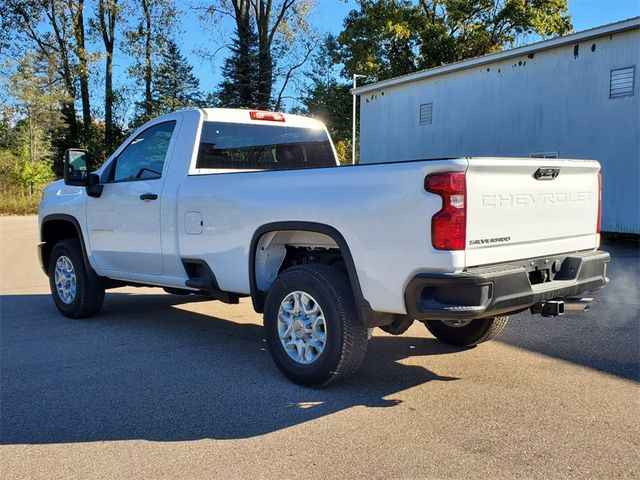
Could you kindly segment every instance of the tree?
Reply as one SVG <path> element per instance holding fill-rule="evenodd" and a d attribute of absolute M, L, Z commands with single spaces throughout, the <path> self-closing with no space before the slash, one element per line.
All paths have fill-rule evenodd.
<path fill-rule="evenodd" d="M 75 103 L 76 93 L 76 62 L 74 56 L 72 15 L 68 5 L 61 0 L 8 0 L 2 10 L 3 24 L 10 24 L 15 28 L 20 40 L 25 39 L 37 50 L 40 56 L 47 59 L 49 65 L 56 65 L 55 74 L 60 77 L 66 92 L 66 98 L 60 109 L 69 128 L 67 134 L 58 139 L 58 144 L 61 149 L 79 144 L 79 127 L 76 115 Z M 17 41 L 17 48 L 24 47 Z M 16 56 L 20 56 L 21 52 L 16 52 Z"/>
<path fill-rule="evenodd" d="M 257 108 L 268 109 L 273 105 L 274 69 L 276 63 L 274 59 L 274 49 L 278 49 L 277 59 L 284 63 L 294 45 L 298 32 L 307 30 L 306 17 L 314 0 L 213 0 L 206 9 L 205 19 L 213 18 L 218 19 L 228 17 L 234 18 L 239 47 L 243 37 L 249 38 L 253 31 L 257 38 L 257 68 L 254 80 L 256 86 L 255 95 Z M 241 65 L 248 65 L 252 63 L 249 50 L 240 48 L 235 54 Z M 294 65 L 299 63 L 298 59 L 294 59 Z M 296 66 L 291 71 L 291 73 L 300 67 Z"/>
<path fill-rule="evenodd" d="M 135 59 L 129 70 L 130 75 L 143 84 L 144 90 L 143 100 L 138 105 L 136 117 L 133 122 L 134 125 L 139 125 L 152 118 L 157 112 L 153 97 L 153 85 L 155 73 L 163 51 L 165 50 L 178 13 L 172 0 L 135 0 L 135 10 L 138 16 L 134 25 L 125 32 L 127 43 L 123 46 L 125 51 Z"/>
<path fill-rule="evenodd" d="M 182 55 L 177 44 L 173 41 L 169 39 L 166 50 L 162 56 L 162 62 L 158 69 L 154 89 L 154 100 L 158 109 L 158 113 L 162 114 L 171 112 L 181 108 L 196 107 L 201 104 L 201 95 L 199 89 L 199 80 L 192 74 L 192 68 L 187 61 Z"/>
<path fill-rule="evenodd" d="M 303 107 L 298 109 L 300 113 L 318 118 L 325 123 L 339 153 L 340 160 L 344 162 L 350 162 L 351 131 L 352 99 L 350 91 L 351 86 L 349 82 L 341 80 L 331 59 L 331 53 L 335 48 L 335 39 L 328 35 L 314 58 L 311 71 L 306 73 L 310 83 L 304 91 L 301 100 Z"/>
<path fill-rule="evenodd" d="M 89 63 L 88 54 L 85 43 L 84 0 L 69 0 L 68 4 L 75 40 L 73 47 L 78 62 L 77 67 L 77 75 L 79 80 L 82 109 L 83 126 L 85 131 L 85 137 L 89 136 L 89 132 L 92 122 L 89 87 Z"/>
<path fill-rule="evenodd" d="M 117 138 L 119 133 L 115 126 L 113 115 L 113 110 L 115 98 L 115 91 L 113 87 L 113 58 L 115 42 L 116 26 L 120 19 L 121 15 L 121 7 L 118 3 L 118 0 L 99 0 L 97 13 L 100 32 L 104 44 L 105 52 L 105 109 L 104 113 L 105 129 L 104 144 L 107 154 L 113 152 L 117 146 Z"/>
<path fill-rule="evenodd" d="M 217 98 L 220 107 L 242 108 L 257 107 L 259 102 L 258 97 L 258 53 L 257 36 L 251 24 L 247 22 L 243 27 L 246 31 L 240 31 L 236 30 L 233 44 L 230 48 L 231 55 L 225 59 L 222 69 L 223 79 L 219 86 Z"/>
<path fill-rule="evenodd" d="M 82 146 L 94 152 L 103 150 L 103 140 L 97 138 L 96 125 L 92 117 L 91 98 L 91 67 L 94 57 L 87 47 L 88 41 L 85 20 L 85 10 L 86 0 L 7 0 L 0 9 L 2 24 L 13 26 L 9 34 L 0 34 L 0 42 L 4 39 L 11 42 L 0 46 L 16 58 L 21 58 L 25 51 L 33 51 L 43 58 L 47 58 L 50 65 L 55 65 L 52 71 L 53 79 L 62 84 L 66 93 L 66 99 L 61 108 L 66 124 L 54 138 L 54 146 L 58 149 L 56 157 L 60 159 L 65 148 Z M 76 101 L 80 100 L 82 116 L 78 119 Z M 59 175 L 62 171 L 60 162 L 55 162 L 54 167 Z"/>
<path fill-rule="evenodd" d="M 12 100 L 10 106 L 3 109 L 3 118 L 10 115 L 13 120 L 13 136 L 10 147 L 12 162 L 3 162 L 2 176 L 11 183 L 19 186 L 23 194 L 26 192 L 30 198 L 37 188 L 44 186 L 53 177 L 52 162 L 54 151 L 52 139 L 64 125 L 64 120 L 61 114 L 61 106 L 68 101 L 65 91 L 58 88 L 54 73 L 55 67 L 50 65 L 48 58 L 36 53 L 28 52 L 20 61 L 15 72 L 7 78 L 6 90 Z"/>
<path fill-rule="evenodd" d="M 317 51 L 318 37 L 310 32 L 307 37 L 291 47 L 283 47 L 280 44 L 275 51 L 278 58 L 288 57 L 287 62 L 283 62 L 274 65 L 274 75 L 278 79 L 279 87 L 278 92 L 272 102 L 274 110 L 279 111 L 284 109 L 284 103 L 285 99 L 295 97 L 286 96 L 285 93 L 290 84 L 301 84 L 298 74 L 300 69 L 306 65 L 314 52 Z"/>
<path fill-rule="evenodd" d="M 253 9 L 257 28 L 258 42 L 258 104 L 260 108 L 269 108 L 271 101 L 273 82 L 273 70 L 274 64 L 271 50 L 273 45 L 275 35 L 278 30 L 288 15 L 295 11 L 296 0 L 283 0 L 274 8 L 273 0 L 249 0 Z"/>
<path fill-rule="evenodd" d="M 503 50 L 532 34 L 545 37 L 567 33 L 572 28 L 567 9 L 567 0 L 377 0 L 359 0 L 359 9 L 351 11 L 345 20 L 344 27 L 338 38 L 339 47 L 335 58 L 344 64 L 344 74 L 348 76 L 354 73 L 365 74 L 375 81 Z"/>

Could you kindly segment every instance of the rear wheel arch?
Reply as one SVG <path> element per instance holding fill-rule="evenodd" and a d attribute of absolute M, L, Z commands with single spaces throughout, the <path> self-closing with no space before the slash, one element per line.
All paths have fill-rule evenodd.
<path fill-rule="evenodd" d="M 340 252 L 343 259 L 346 271 L 356 302 L 361 318 L 363 309 L 371 311 L 369 303 L 364 299 L 352 255 L 348 245 L 341 233 L 335 228 L 325 224 L 310 222 L 291 221 L 287 222 L 277 222 L 263 225 L 255 231 L 250 245 L 249 260 L 249 277 L 252 302 L 255 310 L 261 314 L 264 310 L 264 304 L 268 290 L 261 290 L 258 286 L 257 269 L 256 263 L 260 241 L 268 234 L 282 232 L 305 232 L 317 234 L 329 238 Z M 321 245 L 329 247 L 328 243 Z"/>

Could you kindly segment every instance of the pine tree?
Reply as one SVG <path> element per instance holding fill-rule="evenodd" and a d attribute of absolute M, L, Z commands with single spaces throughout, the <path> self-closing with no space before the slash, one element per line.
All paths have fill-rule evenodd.
<path fill-rule="evenodd" d="M 162 56 L 162 62 L 158 69 L 154 87 L 154 103 L 159 114 L 165 114 L 183 108 L 195 107 L 201 105 L 201 94 L 199 88 L 199 80 L 192 74 L 192 67 L 181 53 L 176 43 L 170 39 Z"/>
<path fill-rule="evenodd" d="M 246 108 L 257 107 L 258 101 L 258 38 L 252 26 L 247 23 L 245 32 L 236 31 L 230 56 L 226 59 L 222 68 L 223 80 L 220 84 L 217 94 L 219 107 Z"/>

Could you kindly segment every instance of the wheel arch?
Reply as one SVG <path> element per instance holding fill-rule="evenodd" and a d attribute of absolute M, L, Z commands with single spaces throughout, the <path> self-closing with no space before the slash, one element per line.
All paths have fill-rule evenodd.
<path fill-rule="evenodd" d="M 315 233 L 325 235 L 334 241 L 343 257 L 348 279 L 352 289 L 359 317 L 364 325 L 370 327 L 387 324 L 393 320 L 393 314 L 374 312 L 369 302 L 364 298 L 352 254 L 348 244 L 343 235 L 335 228 L 329 225 L 315 222 L 293 221 L 281 221 L 263 225 L 254 232 L 250 245 L 248 268 L 251 297 L 254 309 L 257 313 L 263 313 L 267 291 L 259 290 L 256 272 L 256 259 L 259 243 L 266 234 L 283 231 L 295 231 Z"/>
<path fill-rule="evenodd" d="M 77 219 L 71 215 L 65 214 L 51 214 L 43 217 L 40 227 L 40 251 L 42 268 L 48 276 L 49 261 L 50 255 L 53 248 L 57 242 L 65 238 L 77 238 L 80 243 L 82 251 L 82 256 L 88 272 L 94 272 L 89 262 L 84 239 L 81 227 Z"/>

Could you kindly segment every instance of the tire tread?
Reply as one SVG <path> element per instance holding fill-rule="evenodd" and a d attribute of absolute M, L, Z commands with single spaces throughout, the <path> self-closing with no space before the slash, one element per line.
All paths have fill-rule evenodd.
<path fill-rule="evenodd" d="M 497 316 L 488 318 L 475 320 L 467 325 L 460 327 L 451 327 L 438 320 L 429 320 L 423 322 L 429 331 L 439 340 L 445 343 L 458 346 L 474 346 L 492 339 L 500 333 L 508 323 L 509 316 Z"/>

